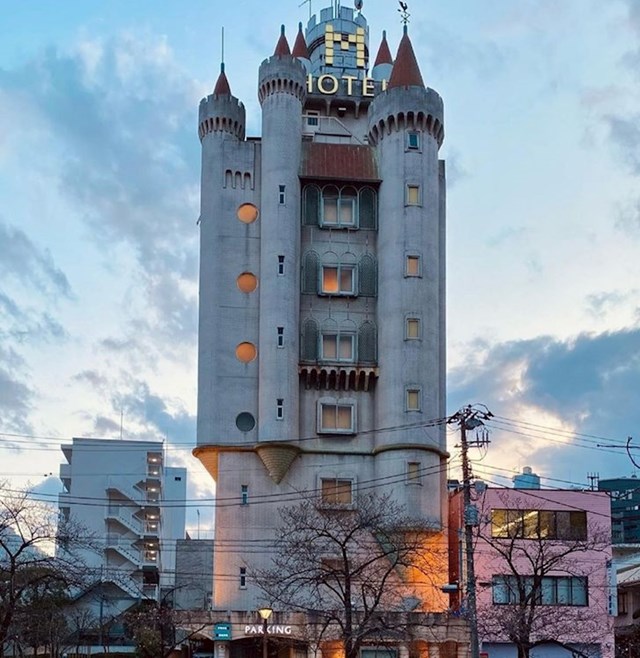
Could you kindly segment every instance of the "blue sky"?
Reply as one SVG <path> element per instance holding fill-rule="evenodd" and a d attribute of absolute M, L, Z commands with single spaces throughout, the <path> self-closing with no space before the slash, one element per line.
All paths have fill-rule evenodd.
<path fill-rule="evenodd" d="M 172 463 L 189 466 L 193 475 L 190 496 L 211 496 L 212 487 L 189 452 L 194 443 L 199 185 L 198 101 L 213 88 L 218 73 L 224 24 L 226 68 L 233 92 L 247 106 L 249 135 L 258 135 L 257 68 L 272 52 L 283 21 L 291 41 L 309 10 L 294 0 L 211 2 L 65 0 L 62 4 L 4 1 L 0 54 L 0 433 L 1 476 L 53 490 L 61 455 L 57 444 L 74 436 L 119 436 L 121 412 L 124 436 L 167 438 Z M 446 3 L 412 3 L 410 32 L 425 81 L 444 97 L 446 137 L 442 152 L 448 166 L 448 314 L 449 412 L 474 401 L 486 404 L 500 419 L 492 424 L 492 443 L 475 468 L 488 479 L 502 482 L 526 464 L 548 478 L 545 484 L 584 482 L 589 471 L 605 477 L 633 472 L 623 450 L 597 448 L 597 444 L 621 444 L 633 433 L 640 443 L 640 0 L 547 0 L 454 0 Z M 365 0 L 374 54 L 384 27 L 394 53 L 402 31 L 392 0 Z M 314 12 L 326 3 L 313 0 Z"/>

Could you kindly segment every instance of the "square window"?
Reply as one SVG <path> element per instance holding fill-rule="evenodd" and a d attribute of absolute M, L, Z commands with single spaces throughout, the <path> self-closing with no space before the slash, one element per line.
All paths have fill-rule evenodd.
<path fill-rule="evenodd" d="M 355 351 L 354 347 L 355 339 L 355 335 L 349 334 L 323 333 L 321 347 L 321 359 L 327 361 L 336 361 L 353 362 L 355 359 Z"/>
<path fill-rule="evenodd" d="M 323 191 L 322 198 L 322 215 L 321 222 L 323 226 L 330 227 L 355 227 L 357 218 L 356 205 L 357 198 L 355 189 L 351 188 L 340 190 L 336 187 L 332 187 Z"/>
<path fill-rule="evenodd" d="M 415 340 L 420 338 L 420 322 L 419 318 L 407 318 L 406 323 L 406 338 L 408 339 Z"/>
<path fill-rule="evenodd" d="M 420 389 L 411 388 L 406 390 L 406 411 L 421 411 L 421 393 Z"/>
<path fill-rule="evenodd" d="M 310 126 L 318 126 L 319 122 L 319 112 L 315 111 L 308 111 L 307 116 L 307 125 Z"/>
<path fill-rule="evenodd" d="M 421 277 L 420 264 L 420 256 L 416 255 L 406 255 L 405 272 L 405 277 Z"/>
<path fill-rule="evenodd" d="M 329 505 L 349 505 L 353 503 L 352 485 L 352 481 L 343 479 L 323 479 L 321 481 L 321 498 L 323 503 Z"/>
<path fill-rule="evenodd" d="M 354 295 L 355 291 L 355 270 L 354 266 L 337 265 L 331 266 L 323 266 L 322 270 L 321 293 L 332 295 Z"/>
<path fill-rule="evenodd" d="M 331 403 L 325 402 L 320 404 L 319 433 L 334 433 L 353 434 L 355 431 L 355 407 L 353 403 Z"/>
<path fill-rule="evenodd" d="M 407 150 L 420 150 L 420 138 L 421 136 L 419 132 L 407 132 Z"/>
<path fill-rule="evenodd" d="M 420 205 L 420 187 L 417 185 L 407 185 L 406 192 L 406 205 L 416 206 Z"/>

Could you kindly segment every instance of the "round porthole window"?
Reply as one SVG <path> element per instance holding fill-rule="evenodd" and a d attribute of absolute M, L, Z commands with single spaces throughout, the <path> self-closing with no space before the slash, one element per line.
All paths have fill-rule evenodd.
<path fill-rule="evenodd" d="M 258 282 L 257 277 L 253 274 L 249 272 L 244 272 L 237 277 L 237 285 L 240 290 L 244 293 L 249 293 L 253 292 L 257 288 Z"/>
<path fill-rule="evenodd" d="M 247 432 L 252 430 L 255 426 L 255 418 L 251 413 L 247 412 L 241 412 L 236 418 L 236 425 L 239 430 L 243 432 Z"/>
<path fill-rule="evenodd" d="M 238 360 L 244 363 L 248 363 L 254 360 L 257 354 L 257 350 L 254 344 L 249 342 L 243 342 L 237 345 L 235 353 Z"/>
<path fill-rule="evenodd" d="M 250 203 L 246 203 L 239 206 L 237 210 L 237 218 L 242 222 L 248 224 L 253 223 L 258 217 L 258 210 L 256 206 Z"/>

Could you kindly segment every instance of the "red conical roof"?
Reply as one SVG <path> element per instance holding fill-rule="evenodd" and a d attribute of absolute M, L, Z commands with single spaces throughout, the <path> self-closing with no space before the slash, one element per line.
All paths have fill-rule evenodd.
<path fill-rule="evenodd" d="M 383 31 L 382 41 L 379 47 L 377 55 L 375 60 L 374 67 L 383 64 L 393 64 L 393 61 L 386 37 L 386 31 Z"/>
<path fill-rule="evenodd" d="M 293 49 L 292 54 L 293 56 L 298 58 L 309 59 L 309 55 L 307 46 L 303 32 L 302 28 L 302 24 L 300 21 L 299 25 L 299 29 Z"/>
<path fill-rule="evenodd" d="M 419 68 L 412 45 L 405 26 L 404 33 L 399 45 L 391 76 L 388 84 L 388 88 L 399 87 L 419 86 L 424 87 L 424 83 Z"/>
<path fill-rule="evenodd" d="M 285 35 L 285 28 L 283 24 L 281 27 L 281 34 L 276 46 L 274 53 L 275 56 L 291 55 L 291 53 L 289 45 Z"/>
<path fill-rule="evenodd" d="M 222 63 L 220 73 L 214 88 L 214 95 L 231 95 L 231 92 L 229 84 L 224 68 L 224 63 Z"/>

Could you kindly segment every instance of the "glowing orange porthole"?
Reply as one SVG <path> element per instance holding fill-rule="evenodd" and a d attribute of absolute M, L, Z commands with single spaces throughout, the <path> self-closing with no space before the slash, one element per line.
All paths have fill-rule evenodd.
<path fill-rule="evenodd" d="M 253 274 L 249 272 L 244 272 L 237 277 L 237 285 L 240 290 L 245 293 L 251 293 L 256 289 L 258 284 L 257 277 Z"/>
<path fill-rule="evenodd" d="M 244 363 L 248 363 L 254 360 L 257 354 L 257 350 L 254 344 L 249 342 L 243 342 L 237 345 L 235 353 L 238 360 Z"/>
<path fill-rule="evenodd" d="M 256 206 L 250 203 L 246 203 L 239 206 L 237 210 L 237 218 L 242 222 L 248 224 L 253 223 L 258 217 L 258 210 Z"/>

